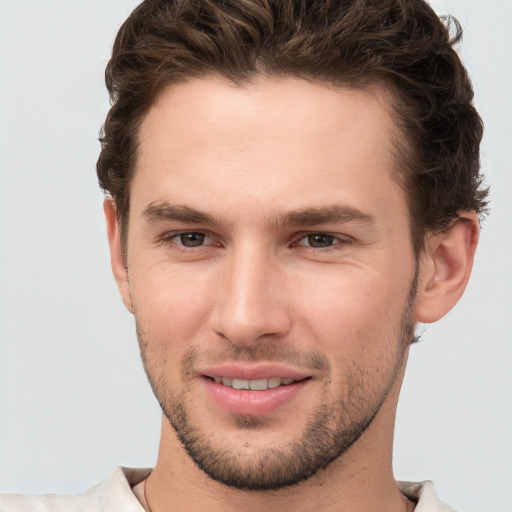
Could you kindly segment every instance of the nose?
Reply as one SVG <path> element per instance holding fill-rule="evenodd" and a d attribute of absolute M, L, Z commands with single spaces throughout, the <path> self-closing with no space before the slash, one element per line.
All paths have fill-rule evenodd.
<path fill-rule="evenodd" d="M 218 286 L 217 300 L 211 317 L 212 327 L 214 332 L 238 346 L 248 345 L 266 339 L 274 339 L 283 337 L 289 330 L 291 326 L 284 272 L 272 258 L 260 250 L 234 251 L 225 261 L 221 279 Z"/>

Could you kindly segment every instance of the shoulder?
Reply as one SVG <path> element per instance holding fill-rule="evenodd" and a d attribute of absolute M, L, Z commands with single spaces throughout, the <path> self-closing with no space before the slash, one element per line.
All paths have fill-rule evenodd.
<path fill-rule="evenodd" d="M 425 481 L 420 483 L 412 482 L 398 482 L 399 487 L 403 494 L 413 501 L 417 503 L 414 512 L 456 512 L 453 508 L 440 500 L 431 481 Z"/>
<path fill-rule="evenodd" d="M 53 495 L 35 496 L 16 494 L 4 494 L 0 496 L 0 512 L 61 512 L 59 511 L 79 512 L 87 510 L 91 512 L 101 511 L 101 509 L 98 503 L 93 499 L 88 499 L 84 496 L 62 495 Z"/>
<path fill-rule="evenodd" d="M 131 491 L 131 487 L 144 479 L 150 473 L 149 469 L 116 468 L 107 479 L 79 495 L 63 495 L 51 494 L 40 496 L 35 496 L 16 494 L 0 494 L 0 512 L 116 512 L 120 511 L 127 512 L 143 512 L 141 505 Z"/>

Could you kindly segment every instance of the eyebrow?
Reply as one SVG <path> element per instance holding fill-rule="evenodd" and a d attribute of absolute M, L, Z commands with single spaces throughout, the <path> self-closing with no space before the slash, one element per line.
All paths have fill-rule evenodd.
<path fill-rule="evenodd" d="M 365 224 L 370 224 L 375 223 L 375 217 L 354 207 L 346 205 L 339 205 L 335 204 L 330 206 L 315 208 L 317 207 L 300 209 L 286 214 L 278 223 L 288 227 L 296 226 L 315 225 L 338 223 L 345 223 L 351 221 L 356 221 Z"/>
<path fill-rule="evenodd" d="M 335 204 L 323 207 L 310 207 L 292 211 L 276 218 L 275 224 L 286 227 L 307 226 L 311 226 L 325 224 L 344 223 L 354 221 L 366 224 L 370 224 L 375 223 L 375 217 L 352 206 Z M 206 224 L 216 226 L 223 224 L 220 220 L 208 213 L 183 205 L 172 204 L 166 201 L 156 201 L 148 205 L 141 215 L 146 218 L 151 222 L 166 221 L 175 221 L 194 224 Z"/>
<path fill-rule="evenodd" d="M 166 221 L 175 221 L 196 224 L 202 224 L 219 225 L 220 223 L 215 217 L 209 214 L 184 205 L 178 205 L 172 204 L 166 201 L 158 201 L 149 204 L 142 213 L 142 216 L 146 218 L 151 222 Z"/>

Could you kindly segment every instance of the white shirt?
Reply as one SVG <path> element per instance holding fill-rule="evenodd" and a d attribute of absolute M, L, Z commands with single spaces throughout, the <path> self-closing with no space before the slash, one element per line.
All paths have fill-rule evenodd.
<path fill-rule="evenodd" d="M 0 495 L 0 512 L 144 512 L 144 509 L 132 491 L 132 487 L 140 482 L 149 475 L 151 469 L 134 469 L 117 467 L 107 479 L 91 488 L 81 495 L 51 495 L 35 496 L 15 494 L 6 494 Z M 452 508 L 440 501 L 430 481 L 420 483 L 404 482 L 398 482 L 401 491 L 413 501 L 417 502 L 415 512 L 456 512 Z"/>

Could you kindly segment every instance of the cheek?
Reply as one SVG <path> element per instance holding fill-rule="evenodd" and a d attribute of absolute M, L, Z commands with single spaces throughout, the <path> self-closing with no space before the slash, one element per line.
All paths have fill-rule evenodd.
<path fill-rule="evenodd" d="M 389 269 L 387 273 L 358 267 L 340 266 L 329 273 L 325 271 L 323 276 L 317 274 L 314 279 L 305 275 L 295 293 L 295 311 L 298 322 L 297 328 L 304 332 L 309 330 L 312 337 L 324 345 L 323 349 L 341 353 L 343 357 L 356 357 L 364 351 L 366 357 L 372 353 L 383 351 L 398 341 L 403 312 L 406 304 L 409 288 L 408 276 L 392 275 Z"/>
<path fill-rule="evenodd" d="M 202 273 L 197 271 L 191 273 L 182 268 L 178 269 L 166 263 L 143 266 L 132 265 L 129 277 L 132 298 L 138 323 L 150 337 L 152 343 L 167 345 L 169 349 L 182 349 L 186 340 L 195 338 L 200 330 L 204 330 L 210 309 L 215 300 L 214 289 L 210 286 Z"/>
<path fill-rule="evenodd" d="M 354 404 L 375 403 L 382 398 L 381 392 L 391 385 L 404 358 L 404 346 L 402 338 L 402 322 L 409 291 L 408 280 L 404 279 L 399 285 L 396 280 L 390 279 L 384 284 L 378 279 L 366 274 L 364 280 L 359 270 L 345 272 L 343 278 L 331 279 L 329 287 L 318 288 L 310 301 L 303 298 L 301 307 L 304 313 L 301 325 L 297 325 L 299 334 L 308 338 L 312 346 L 324 353 L 331 363 L 331 384 L 332 398 L 337 399 L 341 396 L 350 397 Z"/>

